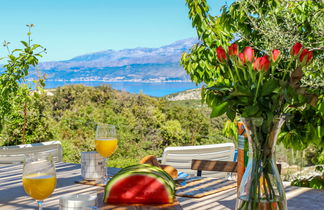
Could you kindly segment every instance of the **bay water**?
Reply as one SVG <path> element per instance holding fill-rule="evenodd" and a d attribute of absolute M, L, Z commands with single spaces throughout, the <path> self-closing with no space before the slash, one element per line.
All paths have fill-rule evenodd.
<path fill-rule="evenodd" d="M 171 94 L 187 90 L 197 88 L 202 86 L 200 85 L 196 86 L 194 83 L 190 82 L 113 82 L 93 81 L 45 81 L 45 89 L 56 88 L 60 86 L 76 84 L 82 84 L 87 86 L 91 86 L 110 85 L 114 89 L 136 94 L 141 93 L 151 96 L 156 97 L 162 97 Z"/>

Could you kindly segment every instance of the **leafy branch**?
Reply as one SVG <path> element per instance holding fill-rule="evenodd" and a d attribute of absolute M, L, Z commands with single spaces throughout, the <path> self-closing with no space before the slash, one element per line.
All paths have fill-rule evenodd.
<path fill-rule="evenodd" d="M 291 120 L 295 116 L 298 123 L 303 126 L 312 127 L 313 121 L 297 120 L 299 115 L 291 109 L 296 108 L 301 115 L 308 114 L 307 109 L 313 109 L 320 110 L 316 98 L 322 98 L 324 89 L 323 59 L 324 51 L 323 47 L 324 39 L 324 4 L 319 1 L 296 1 L 284 0 L 280 1 L 274 0 L 265 1 L 259 0 L 245 0 L 237 1 L 230 5 L 222 7 L 220 16 L 212 16 L 209 12 L 209 7 L 206 0 L 186 0 L 189 10 L 189 17 L 196 30 L 200 42 L 192 47 L 191 52 L 182 54 L 181 64 L 195 83 L 203 83 L 207 87 L 202 89 L 202 101 L 207 103 L 213 109 L 212 116 L 223 114 L 228 107 L 226 114 L 230 119 L 235 119 L 235 113 L 243 113 L 243 107 L 248 104 L 252 106 L 247 110 L 256 111 L 253 102 L 258 102 L 266 106 L 265 113 L 269 110 L 274 113 L 286 98 L 294 96 L 290 102 L 284 105 L 284 110 L 291 113 Z M 285 77 L 290 77 L 291 69 L 296 69 L 298 66 L 290 66 L 289 49 L 295 42 L 300 42 L 313 53 L 314 58 L 312 63 L 303 69 L 302 79 L 296 79 L 294 85 L 282 92 L 282 96 L 260 101 L 256 100 L 249 101 L 251 90 L 239 89 L 234 91 L 236 95 L 229 96 L 233 90 L 232 84 L 228 77 L 223 75 L 224 68 L 216 62 L 216 49 L 219 45 L 226 49 L 228 44 L 235 41 L 240 49 L 249 45 L 256 49 L 256 55 L 259 56 L 270 53 L 273 48 L 281 51 L 282 60 L 276 68 L 276 72 L 282 72 Z M 238 110 L 231 108 L 231 97 L 236 97 Z M 302 102 L 298 95 L 303 95 L 304 99 L 309 101 L 309 106 L 299 106 Z M 324 125 L 323 115 L 315 115 L 321 119 L 317 125 L 322 129 Z M 300 138 L 307 138 L 301 129 L 295 129 Z M 320 131 L 317 136 L 317 141 L 323 138 L 324 134 Z M 213 87 L 216 86 L 223 89 L 222 93 Z M 228 95 L 226 101 L 222 100 L 224 95 Z M 286 139 L 286 145 L 294 145 L 293 143 L 289 144 Z M 244 79 L 249 75 L 241 75 Z M 283 132 L 288 131 L 285 126 Z M 290 142 L 295 142 L 291 137 Z M 317 142 L 309 140 L 309 143 Z M 278 88 L 272 91 L 279 91 Z"/>
<path fill-rule="evenodd" d="M 38 44 L 32 44 L 31 35 L 31 28 L 35 26 L 32 24 L 28 24 L 27 26 L 29 30 L 27 34 L 28 38 L 28 42 L 22 40 L 21 42 L 25 48 L 19 49 L 15 49 L 11 51 L 9 47 L 10 42 L 4 41 L 3 46 L 7 49 L 8 53 L 6 63 L 1 67 L 5 70 L 0 76 L 0 131 L 2 130 L 5 122 L 6 116 L 11 113 L 15 101 L 19 101 L 23 103 L 26 108 L 24 112 L 26 118 L 27 107 L 27 103 L 31 98 L 31 91 L 27 84 L 25 79 L 28 75 L 29 71 L 31 67 L 35 67 L 38 63 L 38 58 L 43 56 L 41 55 L 46 52 L 45 48 Z M 26 129 L 26 122 L 25 124 L 23 129 Z"/>

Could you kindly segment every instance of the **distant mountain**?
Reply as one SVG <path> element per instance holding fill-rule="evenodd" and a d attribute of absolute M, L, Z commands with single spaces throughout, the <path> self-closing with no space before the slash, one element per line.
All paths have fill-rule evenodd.
<path fill-rule="evenodd" d="M 37 69 L 42 73 L 47 74 L 47 80 L 52 81 L 128 81 L 137 81 L 141 82 L 148 81 L 187 81 L 189 78 L 184 70 L 179 64 L 180 58 L 182 53 L 189 50 L 194 44 L 198 42 L 197 39 L 191 38 L 189 39 L 181 40 L 159 48 L 139 48 L 119 50 L 108 50 L 84 55 L 78 56 L 69 60 L 50 62 L 44 62 L 38 65 Z M 30 77 L 34 78 L 37 72 L 33 72 Z"/>

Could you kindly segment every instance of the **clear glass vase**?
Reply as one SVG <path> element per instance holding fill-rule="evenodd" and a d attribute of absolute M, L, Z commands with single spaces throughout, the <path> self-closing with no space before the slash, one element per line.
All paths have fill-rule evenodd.
<path fill-rule="evenodd" d="M 286 198 L 284 189 L 276 163 L 275 152 L 275 147 L 278 135 L 285 120 L 284 117 L 277 117 L 272 119 L 254 118 L 248 118 L 242 119 L 247 132 L 250 149 L 249 160 L 247 167 L 239 187 L 236 205 L 236 210 L 287 210 L 287 205 Z"/>

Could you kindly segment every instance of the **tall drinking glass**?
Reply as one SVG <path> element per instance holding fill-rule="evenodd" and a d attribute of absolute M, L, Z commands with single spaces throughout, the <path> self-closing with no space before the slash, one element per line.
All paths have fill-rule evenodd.
<path fill-rule="evenodd" d="M 98 125 L 96 131 L 96 138 L 95 142 L 96 146 L 96 151 L 102 156 L 107 159 L 109 157 L 114 153 L 117 148 L 117 141 L 118 143 L 116 129 L 114 125 L 104 124 L 100 125 Z M 104 185 L 108 180 L 108 174 L 106 169 L 106 173 L 103 181 Z M 107 163 L 106 166 L 107 168 Z"/>
<path fill-rule="evenodd" d="M 55 167 L 52 156 L 50 156 L 47 154 L 39 154 L 35 155 L 30 155 L 26 157 L 24 164 L 22 180 L 24 189 L 27 194 L 37 201 L 39 210 L 43 209 L 42 208 L 43 200 L 47 198 L 51 195 L 55 188 L 56 184 L 56 174 Z"/>

